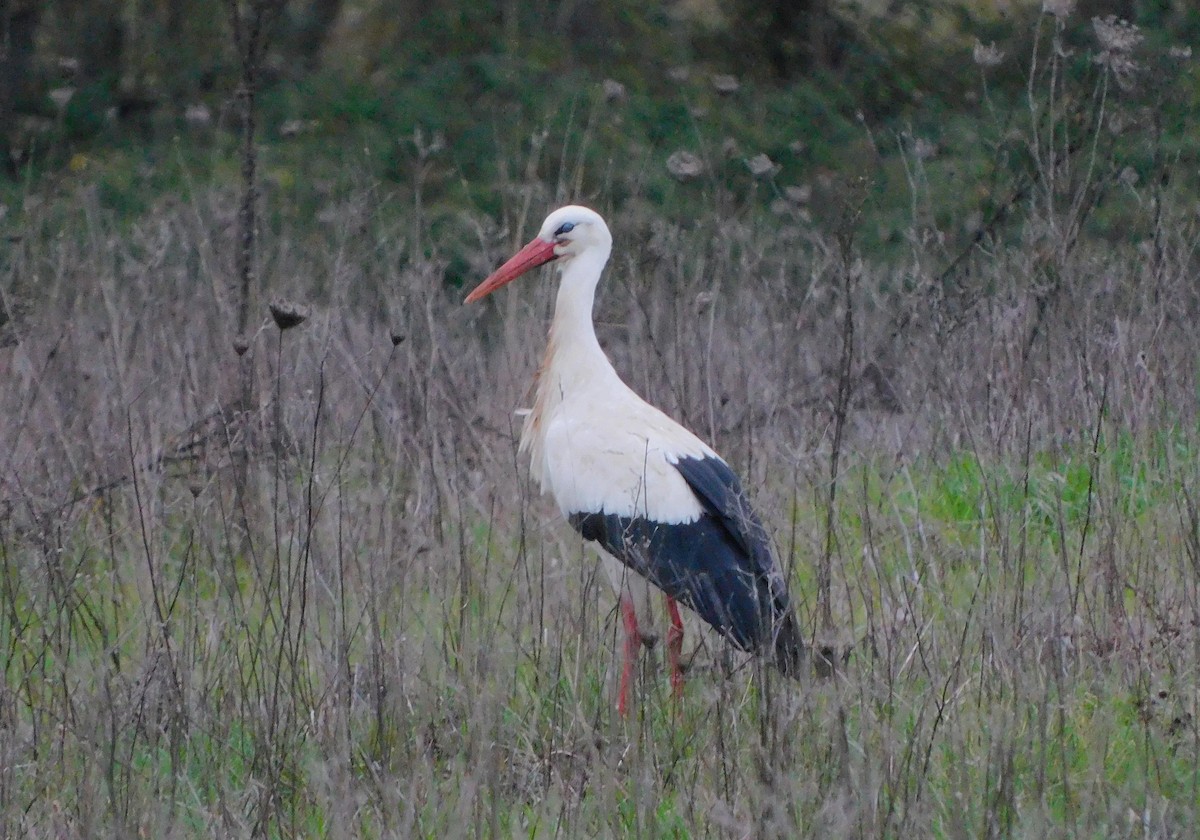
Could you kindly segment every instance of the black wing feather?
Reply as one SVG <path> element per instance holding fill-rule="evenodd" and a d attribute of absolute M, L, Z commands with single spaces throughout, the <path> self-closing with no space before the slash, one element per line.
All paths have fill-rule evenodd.
<path fill-rule="evenodd" d="M 585 539 L 596 541 L 621 562 L 691 609 L 740 648 L 751 651 L 773 651 L 776 664 L 787 674 L 798 674 L 805 651 L 784 582 L 773 559 L 765 528 L 750 506 L 733 471 L 717 458 L 686 458 L 675 465 L 695 493 L 705 512 L 693 523 L 658 523 L 643 517 L 626 517 L 601 513 L 574 513 L 568 518 Z"/>
<path fill-rule="evenodd" d="M 725 527 L 751 562 L 753 571 L 762 574 L 778 574 L 765 528 L 746 498 L 736 475 L 724 461 L 716 458 L 682 458 L 674 465 L 706 510 Z"/>

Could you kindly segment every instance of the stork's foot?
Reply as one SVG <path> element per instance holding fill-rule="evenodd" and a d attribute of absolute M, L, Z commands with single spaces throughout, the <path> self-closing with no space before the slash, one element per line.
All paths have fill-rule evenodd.
<path fill-rule="evenodd" d="M 634 667 L 640 647 L 654 648 L 660 639 L 658 633 L 640 628 L 632 598 L 624 593 L 619 600 L 624 629 L 621 676 L 618 694 L 617 711 L 623 718 L 628 714 L 630 687 L 633 680 Z M 676 601 L 668 595 L 666 602 L 670 623 L 667 633 L 667 653 L 673 697 L 677 700 L 681 699 L 684 691 L 686 668 L 682 660 L 682 649 L 684 634 L 682 619 Z"/>

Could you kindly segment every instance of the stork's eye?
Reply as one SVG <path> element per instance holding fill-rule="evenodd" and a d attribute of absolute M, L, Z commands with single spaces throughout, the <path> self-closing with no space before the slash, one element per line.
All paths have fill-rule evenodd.
<path fill-rule="evenodd" d="M 570 222 L 566 222 L 559 227 L 555 232 L 555 237 L 560 236 L 570 232 L 574 229 L 576 223 Z"/>

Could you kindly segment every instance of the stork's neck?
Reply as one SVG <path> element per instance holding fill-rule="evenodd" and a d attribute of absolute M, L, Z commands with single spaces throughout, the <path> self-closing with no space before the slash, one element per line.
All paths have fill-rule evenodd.
<path fill-rule="evenodd" d="M 609 254 L 608 248 L 590 250 L 572 258 L 564 264 L 545 358 L 538 375 L 534 404 L 523 428 L 519 449 L 530 452 L 531 471 L 545 490 L 549 485 L 549 477 L 545 470 L 544 436 L 552 416 L 559 407 L 573 399 L 583 399 L 590 393 L 601 393 L 608 397 L 617 395 L 627 390 L 600 346 L 596 336 L 592 317 L 595 291 Z"/>
<path fill-rule="evenodd" d="M 618 376 L 597 340 L 593 319 L 594 297 L 601 274 L 609 255 L 607 249 L 593 249 L 574 257 L 564 266 L 558 292 L 554 317 L 550 330 L 546 361 L 538 389 L 538 400 L 555 402 L 567 398 L 576 390 L 609 383 Z"/>

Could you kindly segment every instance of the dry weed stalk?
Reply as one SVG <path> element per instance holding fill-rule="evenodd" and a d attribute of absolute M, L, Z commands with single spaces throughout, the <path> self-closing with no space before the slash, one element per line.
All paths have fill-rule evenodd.
<path fill-rule="evenodd" d="M 235 462 L 234 477 L 236 495 L 234 506 L 240 518 L 243 531 L 242 546 L 246 554 L 252 553 L 250 510 L 258 506 L 250 497 L 250 437 L 258 425 L 254 354 L 250 352 L 253 342 L 249 330 L 250 311 L 257 284 L 257 205 L 259 196 L 257 172 L 257 98 L 261 68 L 271 26 L 285 5 L 286 0 L 226 0 L 230 24 L 241 71 L 236 97 L 240 105 L 241 164 L 242 192 L 237 219 L 237 313 L 233 346 L 239 360 L 239 395 L 233 418 L 241 433 L 240 445 L 231 454 Z"/>

